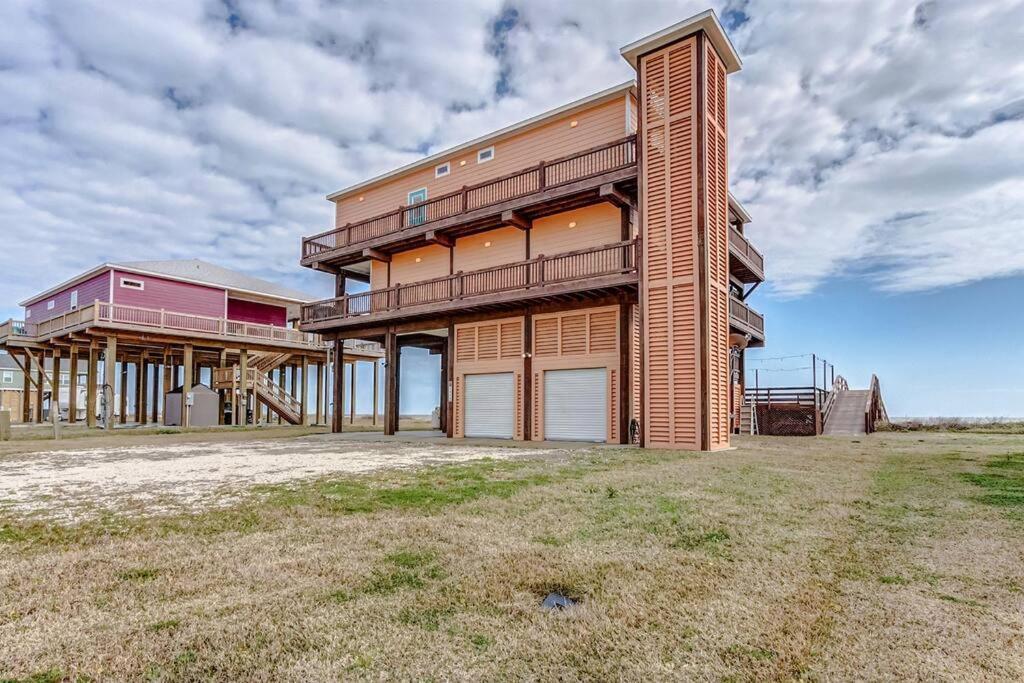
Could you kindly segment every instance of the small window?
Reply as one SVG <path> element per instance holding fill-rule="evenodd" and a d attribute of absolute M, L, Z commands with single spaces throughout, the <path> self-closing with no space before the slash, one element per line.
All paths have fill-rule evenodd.
<path fill-rule="evenodd" d="M 478 151 L 478 163 L 484 163 L 489 161 L 494 158 L 495 151 L 493 146 Z"/>
<path fill-rule="evenodd" d="M 78 292 L 79 291 L 75 290 L 70 293 L 70 309 L 74 310 L 78 308 Z"/>
<path fill-rule="evenodd" d="M 144 281 L 127 278 L 120 278 L 120 287 L 125 288 L 140 290 L 144 290 Z"/>
<path fill-rule="evenodd" d="M 2 373 L 2 383 L 7 384 L 13 384 L 14 380 L 13 371 L 9 370 L 4 370 Z"/>
<path fill-rule="evenodd" d="M 69 386 L 70 383 L 69 378 L 69 374 L 61 373 L 59 380 L 59 385 L 63 387 Z"/>
<path fill-rule="evenodd" d="M 26 311 L 26 319 L 31 318 L 32 310 L 29 308 L 27 308 Z"/>
<path fill-rule="evenodd" d="M 55 307 L 55 300 L 51 300 L 47 302 L 47 310 L 53 310 Z"/>
<path fill-rule="evenodd" d="M 446 162 L 435 167 L 435 178 L 438 178 L 450 175 L 451 166 L 450 168 L 450 162 Z"/>

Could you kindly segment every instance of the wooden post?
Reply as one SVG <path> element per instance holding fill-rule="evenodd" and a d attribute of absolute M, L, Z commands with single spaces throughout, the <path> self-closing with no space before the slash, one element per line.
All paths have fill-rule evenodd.
<path fill-rule="evenodd" d="M 159 416 L 159 375 L 158 368 L 160 364 L 155 362 L 150 364 L 152 379 L 150 398 L 150 422 L 155 425 L 158 424 Z"/>
<path fill-rule="evenodd" d="M 34 423 L 41 424 L 42 420 L 42 409 L 44 388 L 43 385 L 43 360 L 44 356 L 42 351 L 36 369 L 36 398 L 34 419 Z"/>
<path fill-rule="evenodd" d="M 31 374 L 31 366 L 29 356 L 26 351 L 23 355 L 22 376 L 23 374 L 23 399 L 21 408 L 22 410 L 22 422 L 28 424 L 31 420 Z"/>
<path fill-rule="evenodd" d="M 354 424 L 354 420 L 356 412 L 356 390 L 357 382 L 356 378 L 357 368 L 356 361 L 352 360 L 349 364 L 350 368 L 350 392 L 349 396 L 350 412 L 349 420 L 350 425 Z"/>
<path fill-rule="evenodd" d="M 399 393 L 400 351 L 397 336 L 393 331 L 389 330 L 386 335 L 385 348 L 386 367 L 385 388 L 385 418 L 384 431 L 385 435 L 393 435 L 398 431 L 399 419 Z"/>
<path fill-rule="evenodd" d="M 92 428 L 96 426 L 96 400 L 98 360 L 99 351 L 94 342 L 90 344 L 89 349 L 87 373 L 86 398 L 86 421 L 87 427 Z"/>
<path fill-rule="evenodd" d="M 632 378 L 632 351 L 631 334 L 632 330 L 631 321 L 631 304 L 623 302 L 620 306 L 618 326 L 619 344 L 619 396 L 611 398 L 618 403 L 619 424 L 617 429 L 620 444 L 629 444 L 629 429 L 631 414 Z M 624 219 L 628 225 L 628 219 Z"/>
<path fill-rule="evenodd" d="M 104 354 L 104 383 L 102 389 L 102 396 L 106 406 L 104 428 L 108 430 L 113 429 L 114 421 L 114 391 L 116 367 L 117 341 L 116 336 L 108 336 L 106 347 Z"/>
<path fill-rule="evenodd" d="M 224 425 L 225 421 L 224 417 L 226 400 L 225 390 L 222 388 L 217 389 L 218 397 L 218 425 Z M 219 369 L 227 368 L 227 349 L 221 349 L 219 356 Z M 213 383 L 213 377 L 211 373 L 211 386 Z"/>
<path fill-rule="evenodd" d="M 191 408 L 188 404 L 188 395 L 191 391 L 194 382 L 193 373 L 193 348 L 191 344 L 185 344 L 183 350 L 183 361 L 182 365 L 184 374 L 184 379 L 182 384 L 181 403 L 181 423 L 182 427 L 186 428 L 190 427 L 191 422 L 190 417 Z"/>
<path fill-rule="evenodd" d="M 344 340 L 336 339 L 334 343 L 333 384 L 333 408 L 331 417 L 332 433 L 342 433 L 344 410 L 344 371 L 343 350 Z"/>
<path fill-rule="evenodd" d="M 51 352 L 52 361 L 51 376 L 50 419 L 51 423 L 59 419 L 60 408 L 59 402 L 61 367 L 62 362 L 61 359 L 60 348 L 55 346 Z"/>
<path fill-rule="evenodd" d="M 136 396 L 137 406 L 137 421 L 141 424 L 145 425 L 148 421 L 147 401 L 149 392 L 148 379 L 149 365 L 147 353 L 143 352 L 140 362 L 137 367 L 139 372 L 138 389 Z"/>
<path fill-rule="evenodd" d="M 456 368 L 455 337 L 455 325 L 449 320 L 447 342 L 448 367 L 447 380 L 447 385 L 442 390 L 448 395 L 449 399 L 447 403 L 448 409 L 448 413 L 446 427 L 446 435 L 449 439 L 454 437 L 456 416 L 454 406 L 454 397 L 452 393 Z M 529 385 L 529 378 L 526 378 L 525 384 Z"/>
<path fill-rule="evenodd" d="M 126 424 L 127 420 L 128 368 L 128 363 L 126 358 L 122 357 L 120 369 L 120 389 L 119 412 L 119 424 Z"/>
<path fill-rule="evenodd" d="M 379 401 L 379 360 L 373 360 L 373 395 L 372 418 L 372 423 L 375 427 L 378 421 Z"/>
<path fill-rule="evenodd" d="M 240 386 L 241 390 L 238 402 L 238 417 L 237 424 L 244 425 L 248 424 L 249 387 L 248 376 L 248 350 L 243 347 L 240 351 L 240 360 L 239 364 L 240 376 Z"/>
<path fill-rule="evenodd" d="M 68 424 L 75 424 L 77 421 L 77 416 L 78 402 L 77 398 L 78 378 L 78 346 L 73 344 L 70 349 L 69 354 L 69 405 Z"/>
<path fill-rule="evenodd" d="M 308 374 L 309 366 L 308 357 L 303 355 L 301 361 L 301 378 L 299 388 L 299 398 L 301 414 L 301 423 L 304 427 L 309 425 L 309 418 L 307 405 L 308 389 Z"/>
<path fill-rule="evenodd" d="M 315 366 L 315 424 L 319 425 L 322 424 L 323 412 L 323 373 L 324 363 L 317 363 Z"/>
<path fill-rule="evenodd" d="M 166 415 L 165 411 L 167 394 L 173 389 L 173 378 L 172 380 L 173 366 L 169 355 L 165 351 L 162 373 L 162 380 L 161 401 L 163 405 L 161 409 L 164 413 L 164 422 L 166 425 Z"/>
<path fill-rule="evenodd" d="M 232 426 L 238 425 L 239 403 L 238 376 L 239 367 L 236 365 L 232 367 L 232 383 L 231 387 L 232 407 Z"/>

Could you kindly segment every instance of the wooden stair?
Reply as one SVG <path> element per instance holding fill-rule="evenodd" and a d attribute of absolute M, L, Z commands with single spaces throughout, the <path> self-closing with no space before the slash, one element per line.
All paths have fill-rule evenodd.
<path fill-rule="evenodd" d="M 276 353 L 271 352 L 265 353 L 250 354 L 248 363 L 250 368 L 254 368 L 264 373 L 270 372 L 289 360 L 293 354 L 289 353 Z"/>
<path fill-rule="evenodd" d="M 258 402 L 267 406 L 284 420 L 293 425 L 303 424 L 302 403 L 298 398 L 292 396 L 284 388 L 270 380 L 266 370 L 247 368 L 247 388 L 252 391 Z M 213 376 L 213 389 L 233 390 L 242 387 L 241 372 L 238 366 L 215 368 Z M 290 356 L 290 354 L 267 354 L 276 356 L 281 355 Z M 282 359 L 277 364 L 281 363 L 288 359 Z"/>

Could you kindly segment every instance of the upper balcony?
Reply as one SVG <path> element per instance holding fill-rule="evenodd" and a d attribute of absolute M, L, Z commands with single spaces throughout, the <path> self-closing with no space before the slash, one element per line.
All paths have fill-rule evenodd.
<path fill-rule="evenodd" d="M 744 334 L 750 335 L 751 339 L 749 346 L 754 347 L 763 347 L 765 340 L 764 316 L 751 308 L 744 302 L 733 296 L 730 300 L 729 312 L 730 316 L 730 327 Z"/>
<path fill-rule="evenodd" d="M 764 282 L 764 257 L 738 230 L 730 226 L 729 231 L 730 274 L 741 282 L 747 284 Z"/>
<path fill-rule="evenodd" d="M 301 264 L 308 267 L 331 269 L 365 260 L 367 250 L 398 251 L 424 245 L 445 236 L 449 238 L 490 229 L 506 224 L 509 211 L 530 219 L 603 201 L 614 201 L 619 195 L 614 185 L 634 187 L 637 176 L 636 137 L 629 136 L 622 139 L 551 161 L 546 161 L 519 171 L 409 206 L 402 206 L 390 212 L 337 228 L 303 239 Z"/>

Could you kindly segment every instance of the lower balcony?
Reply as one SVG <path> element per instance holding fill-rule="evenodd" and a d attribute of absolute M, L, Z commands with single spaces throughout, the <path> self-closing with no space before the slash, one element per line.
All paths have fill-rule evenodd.
<path fill-rule="evenodd" d="M 599 295 L 619 287 L 637 284 L 637 241 L 631 240 L 576 251 L 522 261 L 470 272 L 462 272 L 430 280 L 384 288 L 303 305 L 301 316 L 302 329 L 309 331 L 363 326 L 396 319 L 499 308 L 531 299 L 561 297 L 580 294 Z"/>
<path fill-rule="evenodd" d="M 749 334 L 751 338 L 749 346 L 754 347 L 760 347 L 764 346 L 765 337 L 764 316 L 748 306 L 737 298 L 730 297 L 730 327 L 744 334 Z"/>

